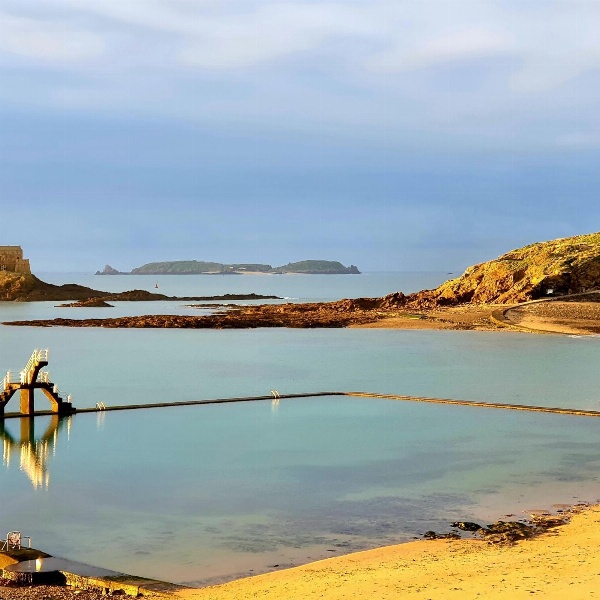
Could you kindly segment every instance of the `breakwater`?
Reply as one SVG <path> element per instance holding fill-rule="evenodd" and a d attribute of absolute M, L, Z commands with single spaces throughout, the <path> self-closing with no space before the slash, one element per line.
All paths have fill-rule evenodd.
<path fill-rule="evenodd" d="M 575 416 L 600 417 L 600 411 L 584 409 L 566 408 L 477 401 L 455 399 L 376 393 L 356 391 L 328 391 L 284 394 L 274 391 L 269 395 L 210 399 L 200 400 L 178 401 L 124 405 L 107 405 L 102 402 L 97 403 L 95 407 L 83 408 L 72 411 L 76 414 L 148 409 L 157 408 L 168 408 L 184 406 L 195 406 L 221 404 L 266 401 L 277 402 L 282 399 L 295 399 L 334 396 L 380 399 L 399 401 L 451 405 L 479 408 L 490 408 L 494 409 L 549 413 Z M 5 413 L 0 419 L 23 418 L 29 418 L 30 415 L 23 415 L 19 413 Z M 57 413 L 49 411 L 36 411 L 32 416 L 50 416 Z"/>

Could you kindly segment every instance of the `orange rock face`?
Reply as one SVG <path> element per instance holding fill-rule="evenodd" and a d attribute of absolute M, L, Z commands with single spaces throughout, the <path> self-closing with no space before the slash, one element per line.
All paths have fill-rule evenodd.
<path fill-rule="evenodd" d="M 469 267 L 461 277 L 446 282 L 434 290 L 420 292 L 409 297 L 409 303 L 423 306 L 432 305 L 448 305 L 464 303 L 487 303 L 512 304 L 554 295 L 574 294 L 600 288 L 600 233 L 591 234 L 533 244 L 507 253 L 494 260 Z"/>

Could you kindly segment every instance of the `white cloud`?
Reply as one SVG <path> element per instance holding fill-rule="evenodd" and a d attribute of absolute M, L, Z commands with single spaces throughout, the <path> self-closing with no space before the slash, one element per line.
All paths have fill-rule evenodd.
<path fill-rule="evenodd" d="M 317 129 L 331 126 L 397 141 L 399 132 L 431 132 L 509 140 L 513 135 L 536 136 L 545 129 L 544 142 L 587 128 L 586 121 L 597 122 L 593 105 L 600 100 L 600 84 L 594 74 L 600 72 L 600 0 L 475 0 L 133 0 L 2 0 L 0 11 L 0 67 L 25 66 L 32 61 L 31 78 L 16 78 L 12 68 L 10 90 L 1 92 L 10 103 L 45 103 L 61 107 L 134 112 L 198 120 L 231 119 Z M 44 77 L 45 66 L 68 71 L 69 77 Z"/>
<path fill-rule="evenodd" d="M 72 63 L 84 62 L 101 55 L 104 50 L 104 43 L 102 37 L 89 31 L 79 30 L 60 22 L 0 15 L 0 52 L 7 52 L 31 59 L 41 60 L 45 62 Z"/>
<path fill-rule="evenodd" d="M 521 66 L 512 76 L 509 83 L 512 90 L 518 93 L 543 93 L 554 89 L 586 73 L 600 69 L 600 2 L 597 0 L 572 2 L 557 2 L 553 4 L 552 10 L 540 11 L 522 23 L 515 23 L 519 33 L 517 53 L 520 58 Z"/>
<path fill-rule="evenodd" d="M 77 0 L 62 0 L 75 9 L 94 14 L 126 26 L 153 32 L 164 43 L 171 43 L 180 48 L 176 54 L 184 65 L 210 69 L 247 67 L 295 53 L 316 49 L 324 42 L 342 36 L 376 35 L 376 28 L 363 19 L 361 12 L 341 3 L 291 2 L 260 2 L 249 0 L 225 3 L 213 1 L 181 0 L 177 2 L 161 0 L 106 2 L 84 2 Z"/>
<path fill-rule="evenodd" d="M 241 69 L 292 56 L 305 56 L 312 66 L 320 63 L 314 54 L 328 44 L 337 44 L 327 58 L 349 66 L 357 73 L 362 69 L 386 74 L 502 56 L 515 60 L 506 85 L 518 92 L 545 91 L 579 75 L 600 67 L 600 0 L 560 0 L 550 3 L 515 3 L 497 0 L 421 0 L 417 3 L 386 0 L 275 1 L 267 0 L 46 0 L 41 4 L 32 0 L 4 0 L 1 50 L 48 61 L 87 60 L 97 57 L 105 48 L 110 63 L 117 66 L 134 57 L 139 65 L 151 68 L 156 65 L 175 68 L 181 65 L 203 69 Z M 167 57 L 164 65 L 158 57 Z M 128 38 L 124 48 L 122 38 Z"/>
<path fill-rule="evenodd" d="M 287 4 L 267 4 L 250 14 L 209 19 L 198 34 L 186 41 L 181 57 L 185 64 L 206 68 L 236 68 L 254 65 L 298 53 L 316 50 L 324 43 L 339 38 L 353 38 L 374 35 L 374 28 L 360 19 L 358 15 L 340 5 L 328 4 L 315 5 Z"/>
<path fill-rule="evenodd" d="M 377 72 L 397 72 L 420 69 L 460 61 L 470 61 L 484 59 L 497 55 L 504 55 L 510 52 L 512 44 L 510 37 L 485 28 L 472 28 L 434 37 L 419 44 L 413 44 L 411 48 L 402 43 L 398 43 L 393 47 L 366 60 L 367 67 Z"/>

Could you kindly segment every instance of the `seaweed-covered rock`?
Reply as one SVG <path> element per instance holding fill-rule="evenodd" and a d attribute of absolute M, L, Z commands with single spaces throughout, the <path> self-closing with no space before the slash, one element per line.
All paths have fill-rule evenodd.
<path fill-rule="evenodd" d="M 431 530 L 424 533 L 423 538 L 428 540 L 445 539 L 449 539 L 451 540 L 456 539 L 460 539 L 460 535 L 454 532 L 442 533 L 437 533 Z"/>
<path fill-rule="evenodd" d="M 112 307 L 114 306 L 99 298 L 91 298 L 79 301 L 71 303 L 62 304 L 58 307 Z"/>
<path fill-rule="evenodd" d="M 472 522 L 454 522 L 451 526 L 459 529 L 463 531 L 476 532 L 483 528 L 482 526 L 476 523 Z"/>
<path fill-rule="evenodd" d="M 482 528 L 477 532 L 481 535 L 488 541 L 492 543 L 513 542 L 522 539 L 530 538 L 535 534 L 535 530 L 534 526 L 518 521 L 512 521 L 506 522 L 500 520 L 487 526 L 487 528 Z"/>

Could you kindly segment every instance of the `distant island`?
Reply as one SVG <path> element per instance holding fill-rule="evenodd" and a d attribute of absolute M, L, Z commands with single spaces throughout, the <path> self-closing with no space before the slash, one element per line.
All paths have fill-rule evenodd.
<path fill-rule="evenodd" d="M 575 335 L 600 334 L 600 232 L 535 243 L 509 252 L 493 260 L 471 266 L 459 277 L 447 281 L 434 289 L 408 294 L 394 292 L 383 297 L 347 299 L 331 302 L 235 305 L 219 303 L 220 311 L 207 315 L 147 315 L 111 318 L 81 319 L 62 318 L 46 320 L 5 322 L 3 325 L 132 328 L 247 329 L 261 327 L 326 328 L 359 326 L 413 329 L 461 329 L 492 330 L 503 328 Z M 10 301 L 79 300 L 76 306 L 88 306 L 87 299 L 99 299 L 103 301 L 204 300 L 213 297 L 179 298 L 169 297 L 144 290 L 133 290 L 116 294 L 72 284 L 58 286 L 42 282 L 28 272 L 17 271 L 18 264 L 12 259 L 20 253 L 6 246 L 4 270 L 0 269 L 0 299 Z M 234 298 L 226 295 L 217 297 L 220 301 Z M 253 300 L 267 298 L 251 294 Z M 88 300 L 92 305 L 100 304 L 97 300 Z"/>
<path fill-rule="evenodd" d="M 360 274 L 358 268 L 353 265 L 346 267 L 340 262 L 323 260 L 305 260 L 277 267 L 265 264 L 225 264 L 213 262 L 191 260 L 189 261 L 173 261 L 148 263 L 140 267 L 135 268 L 128 272 L 121 272 L 107 264 L 102 271 L 97 271 L 95 275 L 181 275 L 204 274 L 216 275 L 233 274 L 251 274 L 255 273 L 264 274 Z"/>

